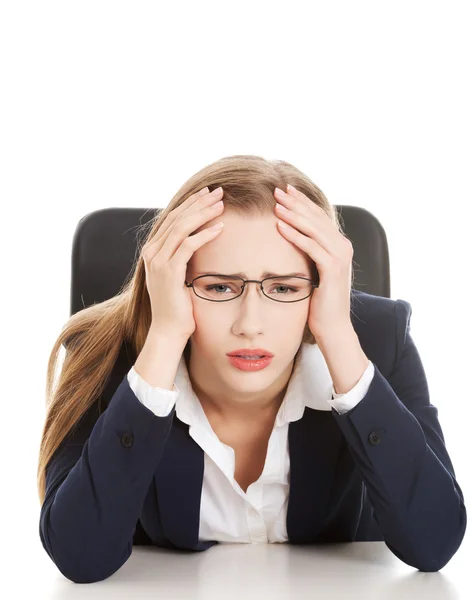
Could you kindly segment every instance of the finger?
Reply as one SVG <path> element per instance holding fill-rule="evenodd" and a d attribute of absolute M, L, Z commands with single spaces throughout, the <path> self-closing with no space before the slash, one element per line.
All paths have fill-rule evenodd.
<path fill-rule="evenodd" d="M 215 202 L 212 198 L 216 195 L 208 192 L 210 188 L 206 187 L 187 198 L 184 202 L 165 216 L 161 216 L 162 222 L 158 229 L 143 246 L 143 250 L 151 247 L 155 253 L 160 250 L 172 231 L 177 220 L 187 211 L 192 214 L 203 207 Z"/>
<path fill-rule="evenodd" d="M 313 215 L 317 218 L 321 218 L 326 223 L 331 221 L 330 217 L 327 214 L 319 205 L 300 192 L 288 194 L 279 188 L 275 188 L 274 195 L 278 203 L 291 210 L 297 212 L 306 216 Z"/>
<path fill-rule="evenodd" d="M 205 229 L 190 237 L 187 237 L 177 250 L 171 260 L 175 262 L 180 267 L 186 267 L 192 256 L 196 250 L 215 237 L 223 230 L 224 225 L 221 221 L 211 227 Z"/>
<path fill-rule="evenodd" d="M 165 243 L 170 234 L 174 231 L 175 227 L 182 219 L 186 219 L 190 216 L 211 206 L 218 202 L 223 194 L 221 187 L 209 192 L 205 192 L 199 195 L 195 198 L 194 202 L 189 204 L 186 208 L 182 208 L 186 203 L 177 208 L 182 209 L 177 213 L 177 209 L 169 214 L 162 227 L 162 233 L 159 237 L 159 241 L 162 240 L 160 247 Z M 219 210 L 215 212 L 219 215 Z M 210 212 L 209 214 L 216 214 Z M 203 221 L 200 225 L 201 225 L 205 222 Z M 190 231 L 188 235 L 192 234 Z"/>
<path fill-rule="evenodd" d="M 218 206 L 213 202 L 211 205 L 187 215 L 182 215 L 169 229 L 163 237 L 159 239 L 154 249 L 149 252 L 149 255 L 154 256 L 158 253 L 160 254 L 159 260 L 165 261 L 170 260 L 181 245 L 189 237 L 193 237 L 192 233 L 209 221 L 219 216 L 224 209 L 223 205 Z M 204 202 L 207 203 L 209 199 L 205 198 Z"/>
<path fill-rule="evenodd" d="M 332 264 L 333 258 L 326 250 L 313 239 L 304 235 L 287 223 L 286 222 L 278 221 L 277 223 L 279 230 L 286 239 L 294 244 L 303 251 L 321 268 L 326 269 L 328 265 Z"/>
<path fill-rule="evenodd" d="M 222 196 L 222 191 L 221 187 L 209 193 L 208 186 L 202 190 L 186 199 L 181 205 L 172 211 L 165 220 L 165 228 L 163 231 L 164 234 L 176 220 L 185 213 L 192 214 L 202 208 L 212 204 Z"/>
<path fill-rule="evenodd" d="M 313 239 L 327 251 L 333 253 L 333 244 L 331 231 L 326 229 L 323 223 L 318 219 L 312 215 L 308 219 L 303 215 L 292 210 L 278 208 L 282 205 L 276 205 L 276 214 L 291 226 L 307 236 Z"/>

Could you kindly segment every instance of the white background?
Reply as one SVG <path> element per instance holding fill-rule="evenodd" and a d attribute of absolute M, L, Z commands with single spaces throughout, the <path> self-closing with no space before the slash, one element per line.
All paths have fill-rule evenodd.
<path fill-rule="evenodd" d="M 372 212 L 386 229 L 391 259 L 391 298 L 409 300 L 413 309 L 411 332 L 424 363 L 430 387 L 430 401 L 437 407 L 448 450 L 467 502 L 472 496 L 471 457 L 471 234 L 471 61 L 472 53 L 470 3 L 425 1 L 227 2 L 58 1 L 26 2 L 3 1 L 0 10 L 0 127 L 2 227 L 3 389 L 2 511 L 3 549 L 16 548 L 23 558 L 10 561 L 10 572 L 34 574 L 35 569 L 55 569 L 39 542 L 39 502 L 36 489 L 37 456 L 45 412 L 46 365 L 52 346 L 69 315 L 71 244 L 78 221 L 89 212 L 108 207 L 165 207 L 179 186 L 197 170 L 219 158 L 234 154 L 256 154 L 293 163 L 312 178 L 333 204 L 356 204 Z"/>

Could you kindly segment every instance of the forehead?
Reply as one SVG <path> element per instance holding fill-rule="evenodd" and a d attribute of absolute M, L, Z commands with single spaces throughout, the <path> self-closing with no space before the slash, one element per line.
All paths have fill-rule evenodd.
<path fill-rule="evenodd" d="M 296 276 L 305 277 L 309 274 L 305 270 L 301 272 L 286 272 L 282 273 L 279 268 L 279 272 L 267 271 L 260 273 L 260 278 L 273 277 L 282 275 L 289 276 Z M 194 276 L 197 276 L 207 274 L 224 274 L 220 271 L 194 271 Z M 244 278 L 248 278 L 249 274 L 242 272 L 236 272 L 226 273 L 225 271 L 224 275 L 234 276 Z"/>
<path fill-rule="evenodd" d="M 254 277 L 267 277 L 285 274 L 294 274 L 299 272 L 299 276 L 309 276 L 311 260 L 309 256 L 297 246 L 286 239 L 277 229 L 278 218 L 272 214 L 253 216 L 235 214 L 229 211 L 202 226 L 197 232 L 202 230 L 220 221 L 224 222 L 224 228 L 216 237 L 205 243 L 194 252 L 188 263 L 188 267 L 194 276 L 211 272 L 216 272 L 233 275 L 245 278 Z"/>

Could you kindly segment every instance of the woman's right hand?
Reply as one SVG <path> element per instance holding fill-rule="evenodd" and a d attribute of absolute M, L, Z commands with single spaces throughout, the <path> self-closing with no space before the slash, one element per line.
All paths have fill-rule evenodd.
<path fill-rule="evenodd" d="M 170 212 L 164 220 L 154 238 L 145 244 L 142 251 L 146 275 L 146 285 L 150 297 L 152 317 L 151 329 L 157 331 L 170 338 L 179 337 L 189 338 L 195 330 L 195 325 L 191 295 L 193 292 L 191 288 L 184 286 L 188 262 L 196 250 L 217 236 L 223 228 L 215 229 L 207 228 L 192 236 L 189 235 L 207 222 L 222 214 L 223 210 L 223 203 L 218 204 L 224 194 L 221 187 L 210 193 L 207 187 L 187 198 L 181 205 Z"/>

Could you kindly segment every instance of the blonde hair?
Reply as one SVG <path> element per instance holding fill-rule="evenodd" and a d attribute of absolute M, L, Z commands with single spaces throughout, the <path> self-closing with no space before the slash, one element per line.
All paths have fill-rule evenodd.
<path fill-rule="evenodd" d="M 151 321 L 150 299 L 147 290 L 144 264 L 140 249 L 154 236 L 169 213 L 184 202 L 188 197 L 207 186 L 211 190 L 223 186 L 225 209 L 246 215 L 273 213 L 275 202 L 273 193 L 276 186 L 286 191 L 286 183 L 292 184 L 326 212 L 337 228 L 342 233 L 336 209 L 329 202 L 323 193 L 309 178 L 290 163 L 280 160 L 269 160 L 253 155 L 234 155 L 222 158 L 198 171 L 178 190 L 166 208 L 150 223 L 143 225 L 149 228 L 148 236 L 138 246 L 134 268 L 117 295 L 105 301 L 87 307 L 71 316 L 63 328 L 52 349 L 47 366 L 46 397 L 46 415 L 40 443 L 37 480 L 40 503 L 44 502 L 46 487 L 46 466 L 61 443 L 77 424 L 86 412 L 102 394 L 123 344 L 131 347 L 137 357 L 143 347 Z M 59 353 L 63 344 L 66 351 L 57 386 L 53 389 Z M 317 343 L 307 325 L 304 331 L 302 342 Z"/>

